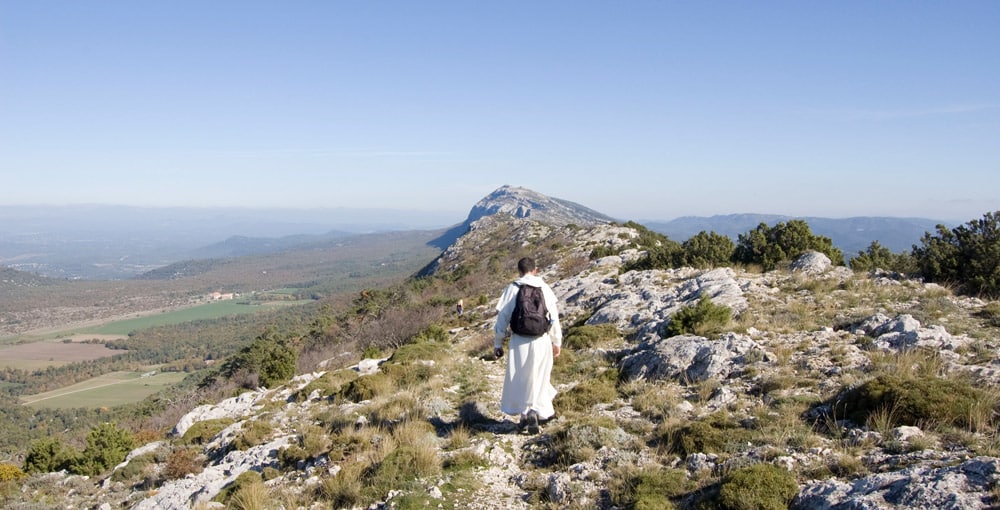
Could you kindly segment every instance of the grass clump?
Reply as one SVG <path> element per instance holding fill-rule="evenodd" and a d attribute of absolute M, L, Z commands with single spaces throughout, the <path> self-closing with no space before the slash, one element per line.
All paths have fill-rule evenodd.
<path fill-rule="evenodd" d="M 263 479 L 259 472 L 248 470 L 239 475 L 234 481 L 222 489 L 213 501 L 226 504 L 232 504 L 232 499 L 239 493 L 246 488 L 253 485 L 259 485 L 263 488 Z M 250 508 L 248 507 L 239 507 L 242 508 Z"/>
<path fill-rule="evenodd" d="M 695 453 L 730 453 L 740 451 L 751 440 L 752 432 L 742 426 L 726 413 L 717 413 L 708 416 L 704 419 L 671 426 L 662 436 L 663 442 L 671 453 L 679 454 L 685 457 Z"/>
<path fill-rule="evenodd" d="M 589 461 L 602 446 L 625 448 L 630 446 L 631 436 L 618 427 L 612 418 L 601 416 L 586 416 L 567 426 L 556 431 L 548 438 L 546 451 L 541 452 L 541 456 L 535 459 L 535 463 L 541 465 L 553 465 L 565 467 L 581 462 Z"/>
<path fill-rule="evenodd" d="M 563 340 L 564 346 L 570 349 L 581 349 L 592 348 L 603 343 L 616 339 L 620 336 L 617 328 L 612 324 L 602 324 L 598 325 L 583 325 L 574 327 L 569 330 Z"/>
<path fill-rule="evenodd" d="M 728 306 L 714 304 L 708 296 L 703 296 L 696 305 L 684 307 L 673 314 L 666 328 L 666 337 L 670 337 L 685 334 L 689 334 L 707 337 L 713 335 L 721 333 L 729 324 L 732 318 L 732 311 Z"/>
<path fill-rule="evenodd" d="M 770 464 L 756 464 L 751 466 L 734 471 L 725 477 L 721 484 L 718 498 L 719 508 L 727 510 L 785 510 L 798 491 L 798 486 L 794 475 L 783 468 Z"/>
<path fill-rule="evenodd" d="M 628 467 L 620 470 L 609 481 L 609 490 L 611 502 L 618 507 L 639 510 L 670 510 L 676 507 L 672 500 L 680 497 L 695 489 L 697 484 L 687 477 L 685 470 L 658 467 L 642 468 Z"/>
<path fill-rule="evenodd" d="M 305 400 L 317 390 L 320 396 L 324 398 L 336 395 L 344 385 L 358 378 L 358 374 L 354 370 L 348 369 L 342 369 L 326 373 L 322 376 L 312 381 L 296 393 L 296 401 L 300 402 Z"/>
<path fill-rule="evenodd" d="M 246 450 L 252 447 L 260 445 L 266 442 L 270 437 L 274 431 L 273 425 L 262 420 L 252 420 L 243 424 L 242 429 L 237 437 L 233 440 L 232 445 L 236 450 Z"/>
<path fill-rule="evenodd" d="M 388 394 L 394 390 L 393 382 L 390 376 L 384 373 L 380 372 L 374 374 L 358 378 L 349 382 L 340 390 L 339 395 L 344 398 L 352 402 L 357 403 L 375 398 L 379 396 Z"/>
<path fill-rule="evenodd" d="M 616 386 L 619 375 L 618 369 L 608 369 L 596 377 L 584 380 L 566 392 L 557 394 L 554 403 L 555 407 L 565 412 L 569 411 L 588 412 L 594 406 L 601 403 L 611 403 L 618 397 Z"/>
<path fill-rule="evenodd" d="M 399 364 L 405 364 L 414 363 L 418 361 L 440 361 L 448 357 L 450 353 L 448 344 L 440 341 L 420 341 L 413 343 L 407 344 L 397 348 L 393 355 L 389 358 L 388 363 Z"/>
<path fill-rule="evenodd" d="M 219 419 L 212 419 L 198 422 L 189 427 L 180 440 L 180 444 L 191 445 L 203 445 L 209 442 L 221 431 L 235 422 L 232 418 L 221 418 Z"/>
<path fill-rule="evenodd" d="M 997 408 L 998 401 L 994 395 L 974 387 L 967 380 L 932 377 L 928 378 L 883 374 L 849 391 L 834 403 L 838 408 L 837 414 L 844 416 L 859 424 L 873 421 L 883 429 L 901 425 L 918 426 L 928 423 L 970 428 L 988 425 L 975 417 L 981 414 L 991 415 Z"/>
<path fill-rule="evenodd" d="M 994 302 L 987 303 L 976 315 L 984 319 L 987 325 L 994 327 L 1000 328 L 1000 302 Z"/>

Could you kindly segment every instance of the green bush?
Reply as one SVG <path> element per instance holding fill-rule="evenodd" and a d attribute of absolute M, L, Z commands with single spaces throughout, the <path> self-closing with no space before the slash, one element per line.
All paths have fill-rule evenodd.
<path fill-rule="evenodd" d="M 91 430 L 88 434 L 86 447 L 70 466 L 70 471 L 76 474 L 93 475 L 98 475 L 122 462 L 135 445 L 134 437 L 130 431 L 123 429 L 112 423 L 104 423 Z"/>
<path fill-rule="evenodd" d="M 47 437 L 32 442 L 26 455 L 24 463 L 24 470 L 28 473 L 44 473 L 60 471 L 67 468 L 76 454 L 57 437 Z"/>
<path fill-rule="evenodd" d="M 288 381 L 296 372 L 297 353 L 287 340 L 279 336 L 275 328 L 269 328 L 249 345 L 227 360 L 222 367 L 222 375 L 229 378 L 239 373 L 257 374 L 257 383 L 269 388 Z"/>
<path fill-rule="evenodd" d="M 937 225 L 937 236 L 926 232 L 921 241 L 921 247 L 914 246 L 913 254 L 922 275 L 927 281 L 960 285 L 962 293 L 993 298 L 1000 297 L 1000 211 L 985 214 L 982 219 L 972 221 L 950 230 L 943 225 Z"/>
<path fill-rule="evenodd" d="M 735 245 L 729 237 L 713 232 L 702 231 L 682 243 L 681 248 L 681 265 L 702 268 L 723 266 L 729 264 L 735 251 Z"/>
<path fill-rule="evenodd" d="M 928 423 L 967 427 L 975 424 L 968 423 L 980 402 L 988 401 L 985 394 L 965 380 L 928 377 L 881 375 L 847 392 L 835 402 L 837 415 L 844 416 L 859 424 L 865 424 L 872 415 L 878 413 L 891 413 L 892 426 L 904 425 L 917 426 Z"/>
<path fill-rule="evenodd" d="M 733 261 L 748 264 L 760 264 L 765 271 L 775 269 L 781 263 L 789 262 L 807 251 L 813 250 L 827 255 L 834 265 L 844 265 L 844 258 L 842 252 L 833 246 L 831 238 L 814 235 L 804 220 L 791 220 L 786 223 L 779 222 L 773 227 L 769 227 L 764 223 L 759 224 L 755 229 L 739 236 L 733 255 Z"/>
<path fill-rule="evenodd" d="M 852 270 L 859 272 L 868 272 L 879 269 L 905 274 L 912 274 L 917 272 L 918 268 L 916 262 L 911 253 L 901 253 L 897 254 L 893 253 L 887 248 L 883 246 L 877 241 L 873 241 L 865 251 L 858 252 L 858 255 L 851 259 L 849 263 Z"/>
<path fill-rule="evenodd" d="M 786 510 L 798 491 L 798 485 L 793 474 L 783 468 L 770 464 L 756 464 L 752 466 L 734 471 L 724 478 L 720 486 L 719 499 L 719 507 L 726 510 Z"/>
<path fill-rule="evenodd" d="M 679 310 L 672 315 L 666 329 L 666 336 L 670 337 L 685 334 L 691 334 L 705 337 L 721 333 L 730 323 L 733 314 L 729 307 L 714 304 L 708 296 L 703 296 L 696 305 L 685 307 Z"/>

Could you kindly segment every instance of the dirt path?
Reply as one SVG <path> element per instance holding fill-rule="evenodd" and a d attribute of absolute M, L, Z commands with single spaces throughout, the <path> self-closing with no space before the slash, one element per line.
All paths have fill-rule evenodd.
<path fill-rule="evenodd" d="M 474 448 L 489 464 L 475 474 L 480 485 L 468 507 L 477 510 L 491 510 L 496 508 L 517 509 L 529 509 L 528 494 L 521 486 L 527 476 L 524 467 L 527 462 L 527 446 L 541 436 L 531 436 L 519 431 L 517 418 L 503 414 L 499 408 L 505 369 L 505 363 L 501 361 L 483 360 L 477 357 L 469 357 L 469 363 L 476 364 L 487 382 L 487 394 L 479 396 L 474 410 L 464 410 L 463 414 L 475 413 L 473 429 L 482 431 L 473 442 Z M 482 342 L 482 328 L 470 328 L 469 333 L 460 340 L 459 351 L 468 352 L 467 346 Z"/>

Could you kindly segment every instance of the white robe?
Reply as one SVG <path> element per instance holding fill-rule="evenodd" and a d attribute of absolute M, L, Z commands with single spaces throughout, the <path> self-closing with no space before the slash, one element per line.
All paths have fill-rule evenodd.
<path fill-rule="evenodd" d="M 517 280 L 516 284 L 525 284 L 541 288 L 550 320 L 550 330 L 540 337 L 527 337 L 512 333 L 507 356 L 506 371 L 501 400 L 501 411 L 509 415 L 524 415 L 530 410 L 536 411 L 541 419 L 547 419 L 554 415 L 553 400 L 557 392 L 550 382 L 550 376 L 553 363 L 552 345 L 561 346 L 562 334 L 557 305 L 558 301 L 550 287 L 537 275 L 525 275 Z M 515 303 L 518 287 L 512 283 L 506 288 L 497 305 L 498 316 L 494 329 L 495 335 L 494 348 L 502 347 L 507 331 Z"/>

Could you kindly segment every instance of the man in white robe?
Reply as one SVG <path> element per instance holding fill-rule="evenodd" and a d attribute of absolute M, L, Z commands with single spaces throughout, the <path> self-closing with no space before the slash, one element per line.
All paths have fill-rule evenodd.
<path fill-rule="evenodd" d="M 557 392 L 549 380 L 554 358 L 561 353 L 562 332 L 558 314 L 557 299 L 551 288 L 537 275 L 538 270 L 533 259 L 525 257 L 518 262 L 520 278 L 505 289 L 497 305 L 498 314 L 495 326 L 494 351 L 497 358 L 504 356 L 503 345 L 514 309 L 520 284 L 541 288 L 550 323 L 548 331 L 540 336 L 531 338 L 511 332 L 501 403 L 501 411 L 509 415 L 521 416 L 520 424 L 531 434 L 538 434 L 539 422 L 551 418 L 555 413 L 552 403 Z"/>

